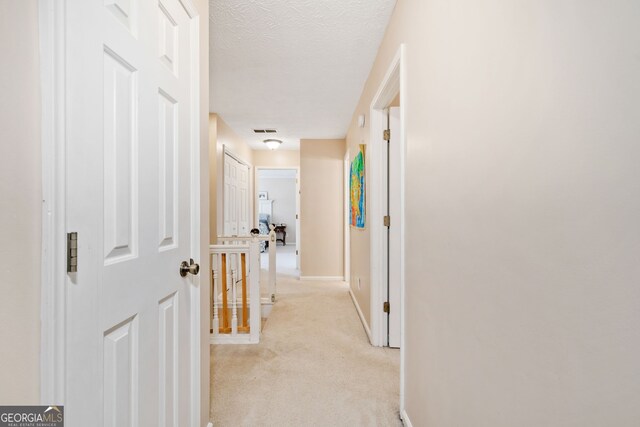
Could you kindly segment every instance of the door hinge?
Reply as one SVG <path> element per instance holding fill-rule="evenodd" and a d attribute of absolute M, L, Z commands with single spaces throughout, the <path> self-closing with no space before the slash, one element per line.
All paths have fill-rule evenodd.
<path fill-rule="evenodd" d="M 300 254 L 299 253 L 297 249 L 296 251 L 296 255 Z"/>
<path fill-rule="evenodd" d="M 386 313 L 390 313 L 390 306 L 389 302 L 384 302 L 383 305 L 383 311 Z"/>
<path fill-rule="evenodd" d="M 390 129 L 387 129 L 383 131 L 383 139 L 386 141 L 390 141 Z"/>
<path fill-rule="evenodd" d="M 383 219 L 384 226 L 386 227 L 390 227 L 390 217 L 389 215 L 385 215 Z"/>
<path fill-rule="evenodd" d="M 296 215 L 296 219 L 299 219 L 299 217 L 297 213 Z"/>
<path fill-rule="evenodd" d="M 78 259 L 77 258 L 77 232 L 71 232 L 67 234 L 67 272 L 74 273 L 72 272 L 77 272 Z"/>

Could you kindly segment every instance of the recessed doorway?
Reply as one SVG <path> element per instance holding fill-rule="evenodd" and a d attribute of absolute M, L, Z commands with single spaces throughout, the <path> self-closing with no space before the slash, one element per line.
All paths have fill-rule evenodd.
<path fill-rule="evenodd" d="M 267 253 L 271 250 L 277 250 L 276 265 L 278 273 L 290 276 L 299 277 L 300 253 L 300 228 L 299 173 L 299 168 L 256 168 L 256 192 L 255 196 L 256 216 L 256 222 L 261 234 L 268 233 L 270 225 L 274 226 L 276 234 L 276 241 L 274 247 L 267 246 L 263 254 L 263 263 L 267 262 Z"/>

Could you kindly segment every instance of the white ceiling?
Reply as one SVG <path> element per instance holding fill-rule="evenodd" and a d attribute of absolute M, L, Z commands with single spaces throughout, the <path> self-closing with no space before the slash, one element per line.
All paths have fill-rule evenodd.
<path fill-rule="evenodd" d="M 298 149 L 300 138 L 343 138 L 372 65 L 396 0 L 210 0 L 210 111 L 218 113 L 227 124 L 254 148 L 264 149 L 263 139 L 275 137 L 284 141 L 280 149 Z M 279 133 L 256 135 L 254 129 L 276 128 Z"/>

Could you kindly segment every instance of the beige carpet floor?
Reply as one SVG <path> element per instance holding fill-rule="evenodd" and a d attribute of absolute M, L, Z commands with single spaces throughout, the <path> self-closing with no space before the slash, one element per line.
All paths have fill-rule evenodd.
<path fill-rule="evenodd" d="M 211 347 L 211 393 L 212 399 L 211 418 L 215 426 L 402 426 L 398 415 L 399 385 L 399 349 L 375 348 L 370 345 L 349 295 L 347 285 L 341 282 L 301 282 L 295 276 L 295 270 L 284 268 L 278 278 L 278 300 L 265 324 L 260 344 L 254 345 L 217 345 Z"/>

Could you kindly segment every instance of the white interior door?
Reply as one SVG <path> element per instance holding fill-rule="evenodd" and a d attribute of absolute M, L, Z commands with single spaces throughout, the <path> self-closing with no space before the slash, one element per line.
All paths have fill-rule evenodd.
<path fill-rule="evenodd" d="M 238 169 L 239 163 L 232 157 L 225 153 L 224 158 L 224 167 L 223 184 L 224 190 L 223 211 L 224 235 L 229 236 L 234 236 L 238 235 L 238 177 Z"/>
<path fill-rule="evenodd" d="M 238 234 L 245 236 L 249 235 L 250 229 L 250 209 L 249 204 L 250 200 L 249 183 L 250 182 L 249 175 L 249 167 L 246 165 L 238 162 L 237 187 L 238 201 L 237 199 L 238 207 Z"/>
<path fill-rule="evenodd" d="M 400 109 L 392 106 L 389 110 L 389 126 L 391 138 L 389 144 L 389 157 L 388 161 L 389 167 L 388 175 L 389 183 L 389 214 L 391 218 L 389 230 L 389 267 L 388 300 L 391 308 L 388 317 L 388 345 L 399 349 L 401 330 L 400 278 L 401 228 L 401 193 L 400 179 L 402 171 L 400 162 L 401 148 L 399 141 L 400 119 Z"/>
<path fill-rule="evenodd" d="M 249 168 L 247 165 L 240 162 L 226 152 L 224 155 L 223 194 L 223 212 L 224 234 L 228 236 L 249 235 L 250 229 L 250 181 Z"/>
<path fill-rule="evenodd" d="M 65 335 L 65 407 L 67 426 L 184 426 L 190 424 L 189 402 L 199 396 L 190 396 L 190 353 L 199 343 L 191 342 L 191 316 L 190 297 L 192 278 L 179 275 L 180 262 L 191 258 L 190 161 L 192 103 L 190 87 L 192 43 L 189 18 L 178 0 L 143 1 L 125 0 L 67 0 L 65 8 L 66 43 L 65 81 L 66 181 L 67 231 L 78 231 L 78 272 L 68 274 Z"/>

